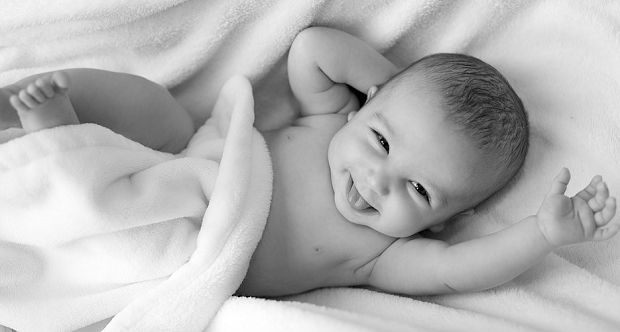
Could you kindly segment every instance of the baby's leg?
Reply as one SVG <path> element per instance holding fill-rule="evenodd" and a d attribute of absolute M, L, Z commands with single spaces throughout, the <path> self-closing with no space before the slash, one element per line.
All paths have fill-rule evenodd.
<path fill-rule="evenodd" d="M 16 110 L 23 128 L 27 134 L 44 129 L 63 125 L 78 124 L 79 121 L 67 93 L 70 85 L 70 80 L 66 73 L 60 71 L 44 75 L 36 79 L 21 90 L 15 91 L 9 98 L 10 103 Z"/>
<path fill-rule="evenodd" d="M 191 116 L 173 96 L 162 86 L 139 76 L 100 70 L 79 68 L 62 70 L 71 81 L 71 89 L 67 93 L 80 123 L 95 123 L 110 129 L 130 139 L 157 150 L 176 153 L 183 149 L 195 131 L 195 127 Z M 21 127 L 21 124 L 13 106 L 9 102 L 10 96 L 18 93 L 40 78 L 49 74 L 38 74 L 26 78 L 12 85 L 0 89 L 0 130 L 12 127 Z"/>

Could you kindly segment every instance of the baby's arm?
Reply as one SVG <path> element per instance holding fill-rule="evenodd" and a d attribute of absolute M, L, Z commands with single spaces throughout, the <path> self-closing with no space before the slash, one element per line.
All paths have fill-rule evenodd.
<path fill-rule="evenodd" d="M 554 182 L 538 213 L 494 234 L 450 246 L 444 242 L 419 237 L 411 239 L 399 239 L 377 259 L 369 280 L 369 284 L 391 292 L 411 294 L 434 294 L 452 292 L 477 291 L 497 286 L 511 280 L 536 264 L 558 246 L 588 241 L 601 241 L 609 239 L 619 232 L 620 224 L 610 222 L 615 215 L 616 207 L 615 198 L 610 197 L 605 183 L 597 175 L 587 187 L 571 198 L 564 195 L 570 176 L 568 169 L 563 169 Z"/>
<path fill-rule="evenodd" d="M 361 40 L 342 31 L 323 27 L 313 27 L 305 30 L 298 34 L 291 47 L 288 59 L 288 65 L 289 79 L 292 90 L 301 107 L 301 116 L 357 111 L 359 107 L 356 97 L 349 89 L 347 85 L 351 86 L 362 93 L 366 93 L 372 86 L 382 84 L 399 71 L 397 67 L 370 46 Z"/>

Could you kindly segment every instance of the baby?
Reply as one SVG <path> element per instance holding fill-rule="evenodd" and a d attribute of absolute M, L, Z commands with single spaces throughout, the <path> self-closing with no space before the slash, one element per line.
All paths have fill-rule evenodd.
<path fill-rule="evenodd" d="M 372 286 L 387 292 L 416 295 L 474 291 L 497 286 L 523 273 L 559 246 L 593 240 L 608 240 L 620 231 L 619 223 L 612 223 L 617 204 L 599 175 L 571 199 L 564 195 L 570 176 L 567 169 L 561 170 L 537 213 L 497 233 L 452 245 L 418 235 L 425 230 L 440 231 L 445 222 L 462 213 L 473 213 L 472 209 L 505 185 L 521 169 L 528 146 L 528 118 L 517 95 L 497 70 L 473 57 L 455 54 L 438 54 L 425 57 L 402 71 L 362 41 L 336 29 L 314 27 L 300 33 L 291 47 L 288 62 L 290 85 L 300 107 L 300 116 L 290 126 L 263 133 L 271 154 L 274 171 L 273 201 L 264 233 L 238 294 L 257 296 L 280 296 L 328 286 Z M 27 133 L 60 125 L 95 122 L 152 148 L 173 153 L 181 151 L 195 131 L 190 116 L 163 87 L 136 76 L 92 70 L 76 69 L 29 77 L 0 91 L 0 109 L 15 108 L 20 119 L 3 112 L 5 127 L 21 124 Z M 368 92 L 366 104 L 362 108 L 349 88 Z"/>

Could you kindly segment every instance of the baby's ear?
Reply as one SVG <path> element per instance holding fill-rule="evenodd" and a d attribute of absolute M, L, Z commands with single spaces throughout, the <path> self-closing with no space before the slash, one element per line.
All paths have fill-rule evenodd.
<path fill-rule="evenodd" d="M 351 120 L 357 113 L 357 111 L 351 111 L 351 112 L 347 114 L 347 122 Z"/>
<path fill-rule="evenodd" d="M 438 224 L 430 227 L 429 229 L 430 231 L 435 233 L 440 232 L 444 229 L 445 223 L 446 222 L 442 222 Z"/>
<path fill-rule="evenodd" d="M 378 87 L 376 86 L 371 86 L 368 91 L 367 93 L 367 97 L 365 103 L 365 104 L 368 103 L 369 100 L 372 99 L 378 90 Z"/>

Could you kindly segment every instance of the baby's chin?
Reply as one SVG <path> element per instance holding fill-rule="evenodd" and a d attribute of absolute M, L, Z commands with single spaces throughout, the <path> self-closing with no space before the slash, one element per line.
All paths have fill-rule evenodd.
<path fill-rule="evenodd" d="M 351 208 L 346 201 L 342 200 L 338 200 L 335 196 L 334 202 L 337 210 L 342 217 L 349 222 L 362 226 L 371 227 L 367 223 L 367 221 L 354 213 Z"/>
<path fill-rule="evenodd" d="M 384 225 L 379 221 L 379 213 L 375 210 L 376 217 L 364 218 L 354 214 L 350 213 L 350 211 L 341 211 L 337 203 L 336 205 L 337 209 L 344 219 L 354 224 L 372 229 L 378 233 L 393 238 L 406 238 L 419 233 L 410 231 L 412 230 L 392 229 L 387 229 L 380 226 Z"/>
<path fill-rule="evenodd" d="M 379 214 L 377 210 L 372 209 L 374 212 L 369 211 L 368 214 L 376 214 L 376 216 L 367 216 L 365 217 L 357 215 L 346 207 L 341 209 L 339 202 L 335 202 L 336 207 L 341 216 L 350 223 L 358 225 L 363 227 L 367 227 L 381 234 L 386 236 L 395 238 L 406 237 L 413 235 L 414 234 L 399 234 L 403 232 L 396 232 L 392 230 L 385 230 L 380 227 L 382 225 L 376 220 L 374 220 L 379 218 Z"/>

